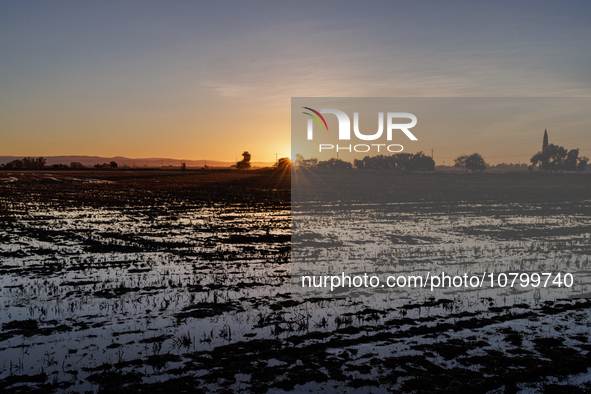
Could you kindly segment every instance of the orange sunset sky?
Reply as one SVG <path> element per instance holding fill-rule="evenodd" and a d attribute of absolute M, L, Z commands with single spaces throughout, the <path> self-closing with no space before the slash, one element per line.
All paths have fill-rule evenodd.
<path fill-rule="evenodd" d="M 31 1 L 0 2 L 0 155 L 29 156 L 85 155 L 233 160 L 244 150 L 250 151 L 253 161 L 275 161 L 275 154 L 290 156 L 290 97 L 591 97 L 591 3 L 585 1 L 493 2 L 384 1 L 352 2 L 133 1 L 119 2 Z M 471 130 L 447 130 L 444 137 L 420 148 L 436 149 L 436 164 L 451 163 L 456 155 L 478 151 L 490 163 L 527 161 L 540 147 L 543 128 L 508 136 L 501 146 L 490 144 Z M 558 121 L 547 125 L 552 142 L 571 148 L 581 148 L 581 155 L 591 156 L 590 126 L 567 127 Z"/>

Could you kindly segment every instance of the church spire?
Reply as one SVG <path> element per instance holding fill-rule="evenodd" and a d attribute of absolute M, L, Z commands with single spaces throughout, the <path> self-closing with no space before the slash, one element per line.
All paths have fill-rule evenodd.
<path fill-rule="evenodd" d="M 547 129 L 545 129 L 543 140 L 543 143 L 542 152 L 545 151 L 548 146 L 548 138 Z"/>

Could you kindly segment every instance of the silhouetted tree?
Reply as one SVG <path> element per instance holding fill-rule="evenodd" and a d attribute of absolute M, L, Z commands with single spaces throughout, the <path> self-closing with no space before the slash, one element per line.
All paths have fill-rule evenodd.
<path fill-rule="evenodd" d="M 418 170 L 427 171 L 434 170 L 435 164 L 433 159 L 422 152 L 414 153 L 398 153 L 390 156 L 382 155 L 375 156 L 373 157 L 367 156 L 361 160 L 357 159 L 354 160 L 354 164 L 357 169 L 380 169 L 403 170 Z"/>
<path fill-rule="evenodd" d="M 6 164 L 4 168 L 11 169 L 43 169 L 46 163 L 46 159 L 42 157 L 35 158 L 25 157 L 26 158 L 14 160 Z"/>
<path fill-rule="evenodd" d="M 118 166 L 118 165 L 115 161 L 111 161 L 110 163 L 110 167 L 113 169 L 117 168 Z"/>
<path fill-rule="evenodd" d="M 276 164 L 276 168 L 281 169 L 289 169 L 291 166 L 291 159 L 287 157 L 283 157 L 285 158 L 280 158 Z"/>
<path fill-rule="evenodd" d="M 71 162 L 70 165 L 71 168 L 74 169 L 79 169 L 84 168 L 84 164 L 83 166 L 80 162 Z"/>
<path fill-rule="evenodd" d="M 524 163 L 512 164 L 514 163 L 503 163 L 505 162 L 492 166 L 489 166 L 488 170 L 496 169 L 494 170 L 506 172 L 524 171 L 528 170 L 528 165 Z"/>
<path fill-rule="evenodd" d="M 482 156 L 481 155 L 477 153 L 473 153 L 473 154 L 467 157 L 465 161 L 465 166 L 467 171 L 473 171 L 473 172 L 486 170 L 487 167 Z"/>
<path fill-rule="evenodd" d="M 319 160 L 316 158 L 310 158 L 312 159 L 307 159 L 303 160 L 302 165 L 303 167 L 310 168 L 316 168 L 318 165 Z"/>
<path fill-rule="evenodd" d="M 299 154 L 296 154 L 296 156 L 295 165 L 298 166 L 308 168 L 316 168 L 318 164 L 318 160 L 317 158 L 305 159 L 303 155 Z"/>
<path fill-rule="evenodd" d="M 467 171 L 472 171 L 474 172 L 479 171 L 483 171 L 487 168 L 483 158 L 480 154 L 474 153 L 470 155 L 464 155 L 458 156 L 455 160 L 455 166 L 461 168 L 465 169 Z"/>
<path fill-rule="evenodd" d="M 530 160 L 533 166 L 540 164 L 543 170 L 556 171 L 562 170 L 567 171 L 582 171 L 585 169 L 589 159 L 585 157 L 579 157 L 579 149 L 566 150 L 566 148 L 552 144 L 549 144 L 544 150 L 536 153 Z"/>
<path fill-rule="evenodd" d="M 185 171 L 186 169 L 186 164 L 187 163 L 183 162 L 181 164 L 181 171 Z"/>
<path fill-rule="evenodd" d="M 21 160 L 17 159 L 18 160 L 14 160 L 5 164 L 5 168 L 8 169 L 22 169 L 23 167 L 23 163 Z"/>
<path fill-rule="evenodd" d="M 295 156 L 295 160 L 294 162 L 295 166 L 301 166 L 302 164 L 303 159 L 304 161 L 304 156 L 300 154 L 296 154 Z"/>
<path fill-rule="evenodd" d="M 460 168 L 465 169 L 465 162 L 468 156 L 464 154 L 457 157 L 454 161 L 454 166 Z"/>
<path fill-rule="evenodd" d="M 242 160 L 237 162 L 236 167 L 238 169 L 249 169 L 251 166 L 250 162 L 251 158 L 251 154 L 247 151 L 244 151 L 242 154 L 243 158 Z"/>
<path fill-rule="evenodd" d="M 351 169 L 353 165 L 349 162 L 344 161 L 339 159 L 331 158 L 330 160 L 324 161 L 319 161 L 317 165 L 317 168 L 324 169 Z"/>

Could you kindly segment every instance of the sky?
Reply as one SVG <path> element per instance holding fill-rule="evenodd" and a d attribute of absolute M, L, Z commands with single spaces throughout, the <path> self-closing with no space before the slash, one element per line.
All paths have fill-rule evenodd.
<path fill-rule="evenodd" d="M 1 1 L 0 12 L 0 155 L 30 156 L 83 155 L 231 160 L 247 149 L 255 161 L 275 161 L 275 155 L 290 156 L 291 97 L 591 97 L 591 3 L 587 1 L 509 1 L 487 2 L 459 1 L 349 1 L 209 1 L 51 1 Z M 489 146 L 465 130 L 446 130 L 445 140 L 461 141 L 464 147 L 433 146 L 442 161 L 451 162 L 456 155 L 478 150 L 489 163 L 527 161 L 538 149 L 536 140 L 534 152 L 506 151 L 512 143 L 521 143 L 540 130 L 509 136 L 506 146 Z M 591 158 L 591 130 L 561 130 L 560 125 L 551 125 L 551 141 L 569 148 L 581 148 L 581 153 Z"/>
<path fill-rule="evenodd" d="M 544 130 L 548 130 L 549 142 L 573 149 L 574 144 L 584 143 L 590 140 L 591 110 L 591 97 L 412 97 L 390 98 L 304 98 L 292 98 L 292 157 L 299 153 L 305 157 L 326 160 L 335 157 L 349 162 L 366 157 L 391 152 L 422 152 L 433 157 L 438 164 L 453 165 L 458 153 L 467 155 L 477 152 L 486 152 L 483 157 L 488 164 L 508 163 L 527 164 L 534 153 L 542 150 Z M 388 113 L 403 112 L 402 117 L 392 117 L 392 124 L 411 124 L 410 114 L 416 118 L 416 124 L 407 129 L 411 136 L 405 135 L 401 128 L 395 127 L 388 133 Z M 349 118 L 349 124 L 342 124 L 330 109 L 342 111 Z M 341 139 L 342 127 L 348 136 Z M 356 137 L 357 132 L 362 134 L 363 139 Z M 317 123 L 308 114 L 315 115 Z M 312 138 L 308 137 L 311 125 Z M 321 114 L 314 114 L 310 108 Z"/>

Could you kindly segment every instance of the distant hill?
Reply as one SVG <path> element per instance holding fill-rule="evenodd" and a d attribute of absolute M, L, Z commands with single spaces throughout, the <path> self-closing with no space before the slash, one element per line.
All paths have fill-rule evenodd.
<path fill-rule="evenodd" d="M 86 166 L 92 167 L 96 164 L 108 163 L 114 161 L 120 166 L 125 166 L 141 168 L 148 167 L 152 168 L 166 166 L 179 166 L 184 162 L 187 167 L 195 167 L 202 168 L 205 164 L 205 160 L 186 160 L 166 158 L 130 158 L 118 156 L 114 157 L 86 156 L 42 156 L 47 160 L 46 164 L 49 166 L 56 164 L 65 164 L 69 165 L 72 162 L 78 162 Z M 236 162 L 227 162 L 223 161 L 207 160 L 208 167 L 228 167 Z M 0 164 L 4 164 L 17 159 L 21 159 L 26 156 L 0 156 Z M 250 162 L 253 167 L 268 167 L 274 165 L 274 162 Z"/>

